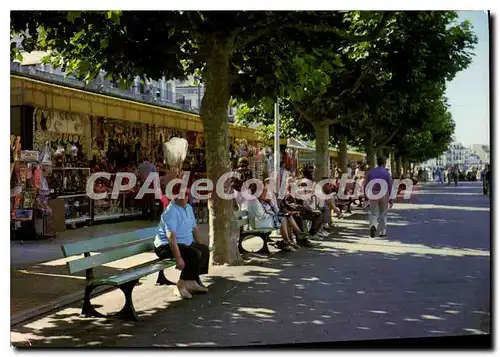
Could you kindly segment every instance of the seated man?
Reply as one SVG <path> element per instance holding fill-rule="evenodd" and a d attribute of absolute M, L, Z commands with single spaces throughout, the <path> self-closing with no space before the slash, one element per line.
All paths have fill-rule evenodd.
<path fill-rule="evenodd" d="M 180 196 L 172 201 L 162 215 L 158 229 L 158 233 L 154 241 L 155 248 L 155 252 L 160 259 L 175 258 L 176 262 L 176 268 L 182 271 L 180 277 L 177 283 L 177 287 L 182 298 L 187 299 L 193 298 L 191 293 L 206 292 L 209 290 L 202 286 L 198 275 L 208 273 L 209 253 L 209 248 L 200 242 L 200 233 L 196 223 L 192 207 L 188 204 L 189 188 L 185 192 L 184 197 Z M 180 189 L 180 183 L 172 189 L 174 195 L 179 195 Z"/>
<path fill-rule="evenodd" d="M 283 203 L 287 212 L 293 212 L 293 217 L 302 232 L 306 231 L 305 223 L 302 221 L 307 220 L 311 221 L 311 227 L 309 231 L 309 235 L 312 236 L 316 235 L 319 231 L 322 224 L 321 213 L 320 211 L 314 210 L 309 206 L 307 200 L 296 199 L 293 194 L 291 187 L 295 182 L 293 179 L 289 179 L 287 191 L 288 191 L 284 198 Z M 299 245 L 302 245 L 307 247 L 311 247 L 314 245 L 307 239 L 302 239 L 297 241 Z"/>

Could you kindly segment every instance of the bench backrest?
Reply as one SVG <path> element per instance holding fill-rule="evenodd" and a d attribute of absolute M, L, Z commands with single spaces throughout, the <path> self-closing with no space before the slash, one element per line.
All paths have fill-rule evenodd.
<path fill-rule="evenodd" d="M 150 251 L 154 250 L 154 246 L 153 242 L 157 231 L 157 227 L 153 227 L 144 229 L 92 239 L 82 242 L 69 243 L 61 246 L 64 256 L 67 257 L 84 253 L 85 257 L 67 262 L 68 271 L 72 274 L 78 272 L 95 268 L 104 264 Z M 90 253 L 98 253 L 100 254 L 91 255 Z"/>
<path fill-rule="evenodd" d="M 255 227 L 254 220 L 255 219 L 250 217 L 247 210 L 238 210 L 240 211 L 236 211 L 233 213 L 234 219 L 233 224 L 234 224 L 236 228 L 240 228 L 241 230 L 245 230 L 251 227 Z"/>

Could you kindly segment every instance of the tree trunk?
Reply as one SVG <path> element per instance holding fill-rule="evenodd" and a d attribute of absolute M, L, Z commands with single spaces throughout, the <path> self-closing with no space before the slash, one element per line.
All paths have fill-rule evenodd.
<path fill-rule="evenodd" d="M 394 151 L 391 151 L 389 157 L 389 159 L 390 171 L 393 177 L 395 177 L 397 176 L 397 172 L 395 160 L 395 155 Z"/>
<path fill-rule="evenodd" d="M 324 177 L 328 177 L 329 143 L 329 124 L 324 122 L 318 122 L 314 121 L 313 126 L 315 131 L 316 141 L 315 173 L 315 180 L 320 181 Z"/>
<path fill-rule="evenodd" d="M 370 134 L 366 139 L 365 142 L 365 146 L 366 158 L 367 164 L 370 169 L 376 167 L 375 150 L 373 143 L 373 138 Z"/>
<path fill-rule="evenodd" d="M 200 115 L 204 125 L 205 149 L 207 172 L 207 178 L 213 182 L 214 188 L 211 198 L 208 203 L 209 213 L 209 230 L 210 244 L 215 245 L 214 262 L 219 264 L 232 263 L 239 260 L 237 249 L 231 249 L 230 245 L 236 244 L 230 241 L 230 233 L 233 208 L 231 200 L 225 200 L 218 196 L 215 189 L 219 178 L 231 169 L 229 157 L 228 124 L 228 108 L 230 97 L 229 61 L 231 50 L 231 44 L 218 43 L 215 39 L 211 45 L 211 50 L 207 60 L 204 75 L 205 91 L 202 101 Z"/>
<path fill-rule="evenodd" d="M 410 174 L 410 163 L 408 159 L 404 158 L 403 161 L 403 166 L 405 175 L 406 174 Z"/>
<path fill-rule="evenodd" d="M 403 173 L 402 170 L 403 165 L 403 161 L 401 156 L 397 155 L 396 158 L 396 172 L 399 178 Z"/>
<path fill-rule="evenodd" d="M 339 155 L 340 167 L 343 173 L 347 173 L 348 165 L 347 141 L 347 137 L 343 135 L 343 136 L 340 137 L 339 148 Z"/>

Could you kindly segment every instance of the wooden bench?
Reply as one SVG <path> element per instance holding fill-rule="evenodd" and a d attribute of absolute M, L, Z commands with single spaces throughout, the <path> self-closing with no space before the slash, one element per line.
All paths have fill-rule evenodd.
<path fill-rule="evenodd" d="M 154 252 L 154 238 L 157 231 L 157 227 L 153 227 L 125 233 L 107 236 L 74 243 L 69 243 L 61 246 L 64 256 L 68 257 L 83 254 L 83 257 L 66 263 L 71 275 L 86 270 L 86 283 L 82 313 L 86 317 L 108 317 L 95 310 L 90 301 L 92 291 L 99 286 L 111 286 L 119 288 L 125 295 L 125 305 L 119 312 L 109 316 L 138 321 L 138 317 L 132 301 L 132 291 L 142 277 L 158 272 L 157 285 L 169 285 L 174 284 L 165 277 L 163 270 L 176 265 L 175 259 L 157 259 L 132 267 L 109 276 L 94 277 L 94 268 L 122 259 L 135 256 L 147 252 Z"/>
<path fill-rule="evenodd" d="M 233 212 L 234 218 L 233 223 L 237 229 L 240 228 L 240 233 L 238 243 L 238 249 L 240 253 L 248 253 L 248 251 L 244 249 L 242 243 L 247 240 L 256 237 L 260 237 L 263 241 L 263 246 L 260 250 L 255 253 L 260 254 L 268 254 L 270 253 L 268 245 L 271 242 L 270 237 L 274 229 L 269 228 L 255 229 L 250 227 L 254 227 L 253 220 L 249 216 L 247 210 L 241 210 Z"/>

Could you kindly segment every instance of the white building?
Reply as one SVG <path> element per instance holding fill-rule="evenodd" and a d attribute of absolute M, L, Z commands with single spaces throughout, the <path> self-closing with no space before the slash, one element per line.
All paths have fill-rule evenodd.
<path fill-rule="evenodd" d="M 466 167 L 479 165 L 485 162 L 489 162 L 489 147 L 483 148 L 483 145 L 473 146 L 476 149 L 466 147 L 458 142 L 451 144 L 446 152 L 436 158 L 429 160 L 423 164 L 423 166 L 432 167 L 445 167 L 449 165 L 458 165 Z M 480 151 L 483 150 L 482 153 L 482 157 Z"/>
<path fill-rule="evenodd" d="M 204 84 L 201 82 L 199 77 L 193 76 L 189 76 L 186 81 L 175 80 L 175 89 L 178 99 L 183 101 L 182 103 L 188 105 L 192 108 L 198 111 L 201 109 L 201 104 L 205 91 Z M 229 122 L 234 122 L 236 112 L 236 108 L 229 106 L 228 113 Z"/>
<path fill-rule="evenodd" d="M 482 164 L 483 163 L 490 163 L 490 149 L 489 145 L 475 144 L 473 144 L 471 149 L 474 154 L 478 156 Z"/>
<path fill-rule="evenodd" d="M 457 142 L 450 145 L 449 149 L 447 150 L 446 155 L 445 165 L 458 165 L 466 167 L 475 166 L 479 166 L 482 162 L 481 157 L 470 148 L 466 147 L 460 143 Z"/>

